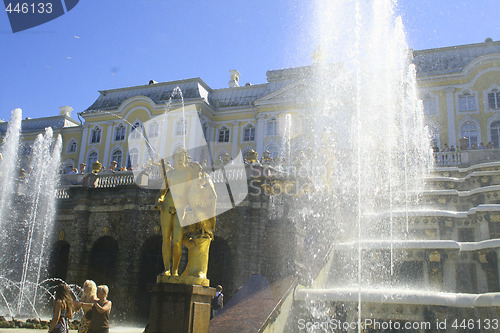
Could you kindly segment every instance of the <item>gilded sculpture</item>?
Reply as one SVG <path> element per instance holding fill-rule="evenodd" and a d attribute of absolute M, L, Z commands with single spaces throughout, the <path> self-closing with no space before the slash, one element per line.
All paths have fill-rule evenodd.
<path fill-rule="evenodd" d="M 201 166 L 195 162 L 189 162 L 187 151 L 183 148 L 177 148 L 173 153 L 174 167 L 166 166 L 163 160 L 161 161 L 165 181 L 157 202 L 160 211 L 161 227 L 163 239 L 162 248 L 162 254 L 165 270 L 158 278 L 158 282 L 198 284 L 208 286 L 210 281 L 206 278 L 208 267 L 208 257 L 210 244 L 213 239 L 213 231 L 215 227 L 215 203 L 217 198 L 214 186 L 209 176 L 203 172 Z M 182 275 L 179 277 L 179 266 L 182 254 L 182 247 L 183 243 L 188 249 L 188 264 Z"/>

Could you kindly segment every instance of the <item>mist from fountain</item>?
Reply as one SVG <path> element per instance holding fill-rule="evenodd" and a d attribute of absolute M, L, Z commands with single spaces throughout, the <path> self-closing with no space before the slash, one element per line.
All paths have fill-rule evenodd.
<path fill-rule="evenodd" d="M 47 296 L 48 290 L 42 283 L 46 277 L 48 265 L 48 246 L 53 233 L 53 222 L 55 213 L 56 191 L 62 143 L 62 139 L 59 134 L 55 139 L 52 128 L 46 128 L 44 135 L 40 134 L 36 137 L 31 150 L 30 163 L 25 175 L 20 172 L 18 159 L 20 128 L 21 130 L 21 109 L 15 109 L 8 124 L 7 134 L 2 149 L 1 179 L 2 183 L 0 214 L 2 218 L 0 242 L 0 266 L 2 270 L 0 274 L 0 313 L 11 316 L 18 315 L 33 315 L 40 316 L 36 309 L 42 309 L 47 302 L 47 297 L 40 297 L 40 293 Z"/>
<path fill-rule="evenodd" d="M 410 233 L 408 213 L 419 201 L 432 160 L 428 132 L 424 126 L 422 105 L 418 98 L 415 69 L 407 43 L 401 17 L 395 17 L 395 2 L 391 0 L 364 1 L 360 0 L 317 0 L 316 15 L 311 26 L 314 42 L 319 46 L 315 53 L 315 62 L 312 67 L 312 84 L 307 88 L 311 117 L 308 123 L 309 147 L 302 167 L 309 170 L 308 175 L 316 190 L 300 203 L 293 206 L 288 215 L 305 231 L 305 258 L 313 257 L 309 261 L 311 267 L 325 265 L 324 257 L 328 250 L 335 259 L 334 272 L 329 271 L 326 278 L 312 282 L 313 288 L 336 288 L 341 286 L 358 292 L 358 313 L 362 313 L 362 293 L 367 288 L 415 288 L 394 277 L 398 258 L 396 250 L 402 240 L 416 238 Z M 384 242 L 384 251 L 370 251 L 368 241 Z M 318 272 L 311 268 L 306 279 L 314 280 Z M 330 250 L 338 246 L 342 251 Z"/>

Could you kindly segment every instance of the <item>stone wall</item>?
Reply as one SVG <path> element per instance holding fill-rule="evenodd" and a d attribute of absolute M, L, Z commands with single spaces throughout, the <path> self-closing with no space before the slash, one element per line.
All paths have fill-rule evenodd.
<path fill-rule="evenodd" d="M 81 286 L 86 279 L 95 279 L 97 284 L 108 284 L 110 288 L 109 298 L 113 301 L 113 321 L 118 322 L 132 322 L 145 323 L 149 306 L 149 290 L 162 268 L 161 257 L 161 236 L 159 211 L 153 209 L 157 194 L 157 190 L 146 190 L 134 185 L 126 185 L 107 188 L 95 188 L 77 185 L 67 188 L 59 200 L 54 233 L 59 239 L 54 239 L 53 244 L 70 244 L 67 265 L 56 262 L 65 260 L 65 256 L 59 253 L 64 246 L 55 247 L 52 254 L 51 267 L 59 267 L 59 271 L 52 269 L 52 273 L 63 278 L 69 283 L 75 283 Z M 227 299 L 254 274 L 264 275 L 271 281 L 296 273 L 292 255 L 282 257 L 281 253 L 297 253 L 297 244 L 300 240 L 293 225 L 287 222 L 286 215 L 272 217 L 269 212 L 269 196 L 259 189 L 262 179 L 253 179 L 249 195 L 241 204 L 217 217 L 215 239 L 212 244 L 208 276 L 212 285 L 223 284 Z M 182 262 L 186 263 L 186 252 Z"/>

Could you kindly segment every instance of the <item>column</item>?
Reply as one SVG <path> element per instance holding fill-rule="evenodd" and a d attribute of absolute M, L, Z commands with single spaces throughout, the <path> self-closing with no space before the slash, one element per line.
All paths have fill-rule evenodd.
<path fill-rule="evenodd" d="M 263 149 L 263 145 L 265 125 L 265 115 L 261 114 L 257 114 L 256 117 L 256 149 L 259 158 L 262 157 Z"/>
<path fill-rule="evenodd" d="M 446 90 L 445 88 L 446 96 L 446 106 L 448 126 L 448 146 L 454 145 L 455 146 L 457 145 L 456 140 L 456 130 L 455 117 L 454 96 L 455 88 L 447 88 Z"/>
<path fill-rule="evenodd" d="M 232 150 L 232 159 L 234 159 L 236 158 L 238 153 L 239 139 L 239 129 L 240 121 L 234 121 L 233 123 L 232 121 L 233 127 L 233 131 Z"/>
<path fill-rule="evenodd" d="M 199 137 L 200 139 L 200 134 L 198 130 L 200 126 L 200 120 L 198 112 L 190 112 L 186 118 L 189 119 L 190 125 L 187 134 L 190 137 L 186 137 L 186 142 L 187 146 L 186 149 L 191 150 L 190 155 L 193 161 L 196 160 L 201 163 L 199 160 L 199 150 L 195 150 L 200 146 Z M 196 151 L 197 155 L 193 156 Z"/>
<path fill-rule="evenodd" d="M 80 153 L 78 163 L 77 169 L 79 165 L 80 164 L 85 162 L 86 147 L 88 142 L 88 134 L 90 126 L 89 124 L 87 124 L 83 125 L 84 128 L 81 140 L 80 147 Z"/>
<path fill-rule="evenodd" d="M 171 137 L 168 136 L 169 132 L 169 120 L 170 116 L 168 114 L 164 114 L 160 123 L 160 145 L 159 150 L 160 158 L 167 158 L 166 153 L 167 155 L 166 149 L 166 145 L 171 142 Z M 169 161 L 164 161 L 167 162 Z"/>
<path fill-rule="evenodd" d="M 107 127 L 106 140 L 104 154 L 102 161 L 103 166 L 108 170 L 109 166 L 108 164 L 109 160 L 109 158 L 111 142 L 113 135 L 114 123 L 113 121 L 110 121 L 106 122 Z"/>

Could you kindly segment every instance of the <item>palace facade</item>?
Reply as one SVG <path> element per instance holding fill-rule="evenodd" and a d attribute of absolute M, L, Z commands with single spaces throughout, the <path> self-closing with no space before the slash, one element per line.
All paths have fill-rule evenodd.
<path fill-rule="evenodd" d="M 240 85 L 240 72 L 231 69 L 227 88 L 213 89 L 199 78 L 158 83 L 152 80 L 148 84 L 100 91 L 100 96 L 86 109 L 78 112 L 80 122 L 71 117 L 72 108 L 68 106 L 61 107 L 59 116 L 23 120 L 23 142 L 24 148 L 21 152 L 26 160 L 36 135 L 50 125 L 56 134 L 61 134 L 63 139 L 62 161 L 66 173 L 84 163 L 89 167 L 98 159 L 107 169 L 113 160 L 117 162 L 119 168 L 131 168 L 143 165 L 149 159 L 154 158 L 153 153 L 128 146 L 133 129 L 138 129 L 147 140 L 157 147 L 167 145 L 172 149 L 189 141 L 187 145 L 198 146 L 208 144 L 207 149 L 199 149 L 192 158 L 202 163 L 212 163 L 225 153 L 234 158 L 241 152 L 243 157 L 253 148 L 260 156 L 267 150 L 274 156 L 292 156 L 293 152 L 286 152 L 284 136 L 306 137 L 312 126 L 302 92 L 314 65 L 302 67 L 267 71 L 267 83 Z M 419 92 L 432 142 L 442 151 L 445 146 L 466 149 L 480 148 L 481 144 L 490 148 L 500 148 L 500 42 L 489 39 L 482 43 L 412 51 L 413 61 L 416 69 Z M 5 133 L 7 123 L 0 125 L 0 132 Z"/>

